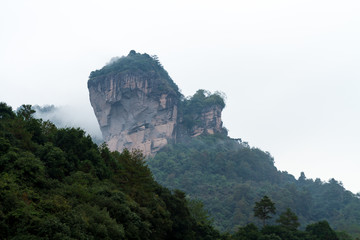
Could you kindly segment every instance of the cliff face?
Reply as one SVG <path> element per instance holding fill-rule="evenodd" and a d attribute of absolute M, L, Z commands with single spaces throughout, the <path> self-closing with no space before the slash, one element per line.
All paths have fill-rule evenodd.
<path fill-rule="evenodd" d="M 132 149 L 139 149 L 146 155 L 153 155 L 164 146 L 171 141 L 176 141 L 179 136 L 189 135 L 190 136 L 198 136 L 204 133 L 212 134 L 223 131 L 222 126 L 221 115 L 222 107 L 217 104 L 209 105 L 197 112 L 190 112 L 187 117 L 193 119 L 191 127 L 185 126 L 187 122 L 183 120 L 186 113 L 186 108 L 176 85 L 169 76 L 158 61 L 156 57 L 151 57 L 146 54 L 141 54 L 131 51 L 127 57 L 123 57 L 99 70 L 91 73 L 88 85 L 91 104 L 99 123 L 104 139 L 111 150 L 116 150 L 120 151 L 125 148 Z M 178 107 L 183 109 L 179 114 Z"/>
<path fill-rule="evenodd" d="M 190 134 L 193 138 L 194 137 L 198 136 L 204 133 L 211 134 L 213 134 L 218 133 L 223 131 L 222 124 L 221 116 L 222 108 L 218 105 L 214 105 L 210 107 L 205 109 L 198 114 L 193 118 L 200 124 L 196 124 L 191 130 Z"/>

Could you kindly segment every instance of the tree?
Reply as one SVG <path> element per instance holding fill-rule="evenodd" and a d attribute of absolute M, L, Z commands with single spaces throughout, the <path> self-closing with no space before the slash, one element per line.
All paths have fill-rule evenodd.
<path fill-rule="evenodd" d="M 291 208 L 287 208 L 287 210 L 280 215 L 276 222 L 280 223 L 280 225 L 290 230 L 296 230 L 300 225 L 298 221 L 298 218 L 296 214 L 289 209 Z"/>
<path fill-rule="evenodd" d="M 9 106 L 5 103 L 4 102 L 0 102 L 0 119 L 13 118 L 15 117 L 15 115 L 11 107 L 12 106 Z"/>
<path fill-rule="evenodd" d="M 270 215 L 271 214 L 275 214 L 276 212 L 275 204 L 272 202 L 270 198 L 265 195 L 259 202 L 255 202 L 255 206 L 253 210 L 254 212 L 254 216 L 257 217 L 263 221 L 263 226 L 267 225 L 266 224 L 266 220 L 272 218 Z"/>
<path fill-rule="evenodd" d="M 278 236 L 274 234 L 270 234 L 272 235 L 263 235 L 258 239 L 261 240 L 280 240 L 282 239 Z"/>
<path fill-rule="evenodd" d="M 198 199 L 189 199 L 187 202 L 191 217 L 198 223 L 207 224 L 207 225 L 211 225 L 213 221 L 212 220 L 209 215 L 208 211 L 204 208 L 204 205 L 202 201 Z"/>
<path fill-rule="evenodd" d="M 28 120 L 32 118 L 33 118 L 33 114 L 36 112 L 32 107 L 31 105 L 27 105 L 23 104 L 18 110 L 17 112 L 18 116 L 22 117 L 23 119 Z"/>
<path fill-rule="evenodd" d="M 257 226 L 252 223 L 250 223 L 243 227 L 239 227 L 237 232 L 233 235 L 233 238 L 236 240 L 258 240 L 261 235 L 261 234 L 258 229 Z"/>
<path fill-rule="evenodd" d="M 336 234 L 330 226 L 328 222 L 326 221 L 319 221 L 319 222 L 312 224 L 308 225 L 306 228 L 306 232 L 320 240 L 339 240 Z"/>

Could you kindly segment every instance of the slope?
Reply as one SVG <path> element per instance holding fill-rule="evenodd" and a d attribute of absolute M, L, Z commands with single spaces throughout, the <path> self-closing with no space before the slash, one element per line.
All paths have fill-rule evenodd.
<path fill-rule="evenodd" d="M 140 152 L 110 152 L 106 145 L 97 146 L 83 130 L 74 128 L 57 129 L 53 123 L 32 117 L 35 111 L 28 105 L 23 105 L 16 113 L 4 103 L 0 103 L 0 239 L 57 239 L 61 240 L 80 239 L 150 239 L 167 240 L 186 239 L 220 239 L 220 233 L 212 227 L 208 221 L 199 221 L 193 217 L 184 193 L 180 191 L 170 191 L 155 182 L 149 169 L 145 164 L 143 156 Z"/>
<path fill-rule="evenodd" d="M 300 222 L 303 227 L 307 224 L 325 219 L 337 230 L 344 230 L 358 236 L 360 232 L 360 201 L 359 196 L 347 191 L 340 183 L 333 179 L 328 182 L 323 182 L 318 179 L 314 180 L 306 178 L 304 174 L 297 180 L 290 174 L 278 171 L 274 165 L 274 161 L 271 155 L 256 148 L 250 148 L 246 143 L 221 135 L 204 135 L 199 137 L 185 140 L 177 144 L 169 145 L 162 149 L 155 157 L 148 160 L 148 165 L 159 183 L 172 189 L 180 189 L 186 192 L 193 198 L 197 198 L 203 201 L 206 207 L 214 218 L 216 226 L 222 230 L 234 231 L 237 226 L 257 221 L 253 216 L 253 203 L 259 200 L 262 196 L 267 195 L 276 203 L 277 212 L 283 212 L 290 207 L 299 217 Z"/>

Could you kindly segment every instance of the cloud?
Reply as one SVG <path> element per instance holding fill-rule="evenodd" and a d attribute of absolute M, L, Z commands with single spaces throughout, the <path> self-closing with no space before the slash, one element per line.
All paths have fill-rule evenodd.
<path fill-rule="evenodd" d="M 101 142 L 103 141 L 102 134 L 99 127 L 98 123 L 93 112 L 89 111 L 90 110 L 81 106 L 75 106 L 77 105 L 71 106 L 68 105 L 64 106 L 59 106 L 49 105 L 41 106 L 35 105 L 34 108 L 36 110 L 35 117 L 40 118 L 44 120 L 49 120 L 54 123 L 58 127 L 62 128 L 67 127 L 78 127 L 84 130 L 93 137 L 94 141 Z"/>

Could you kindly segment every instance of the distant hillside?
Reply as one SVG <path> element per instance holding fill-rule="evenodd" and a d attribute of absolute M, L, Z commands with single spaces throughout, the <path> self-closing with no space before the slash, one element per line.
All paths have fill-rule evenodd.
<path fill-rule="evenodd" d="M 298 230 L 298 221 L 296 215 L 289 209 L 280 215 L 277 224 L 268 224 L 260 228 L 251 223 L 238 228 L 234 234 L 220 232 L 214 228 L 208 214 L 199 200 L 191 200 L 180 190 L 171 191 L 157 183 L 145 163 L 143 155 L 138 151 L 110 152 L 106 145 L 97 146 L 83 130 L 74 128 L 56 128 L 53 123 L 34 118 L 34 109 L 29 105 L 23 105 L 15 112 L 4 103 L 0 103 L 0 239 L 69 240 L 93 240 L 97 239 L 112 240 L 264 240 L 352 240 L 346 232 L 335 232 L 325 220 L 308 225 L 305 230 Z M 265 203 L 253 202 L 259 209 L 260 219 L 262 209 L 272 200 L 264 196 L 269 201 Z"/>
<path fill-rule="evenodd" d="M 171 189 L 179 189 L 185 191 L 190 197 L 202 200 L 215 221 L 215 225 L 222 230 L 233 231 L 240 225 L 244 225 L 250 222 L 260 223 L 253 215 L 253 203 L 264 195 L 268 195 L 276 204 L 277 212 L 280 213 L 290 208 L 297 214 L 302 227 L 312 222 L 323 220 L 327 220 L 335 229 L 349 232 L 360 237 L 360 197 L 348 191 L 337 181 L 332 179 L 328 182 L 323 182 L 318 179 L 314 180 L 306 178 L 304 174 L 298 179 L 287 173 L 278 171 L 274 165 L 274 160 L 269 153 L 256 148 L 251 148 L 245 143 L 220 135 L 205 135 L 164 147 L 155 157 L 148 160 L 148 165 L 158 182 Z"/>
<path fill-rule="evenodd" d="M 288 173 L 277 171 L 271 154 L 255 148 L 250 148 L 248 144 L 229 138 L 222 122 L 221 113 L 225 106 L 225 101 L 221 94 L 198 90 L 193 96 L 186 98 L 180 93 L 179 89 L 159 61 L 157 57 L 138 53 L 133 50 L 126 56 L 115 58 L 102 68 L 91 73 L 88 82 L 90 100 L 105 140 L 111 150 L 138 149 L 149 157 L 148 164 L 157 181 L 169 188 L 183 190 L 192 198 L 200 198 L 214 218 L 216 226 L 221 230 L 232 231 L 250 222 L 256 222 L 252 210 L 253 204 L 264 195 L 270 196 L 276 204 L 279 214 L 290 207 L 296 213 L 303 228 L 310 223 L 326 219 L 335 229 L 348 231 L 360 237 L 360 201 L 358 196 L 343 188 L 341 184 L 332 178 L 329 183 L 305 178 L 304 173 L 298 180 Z"/>

